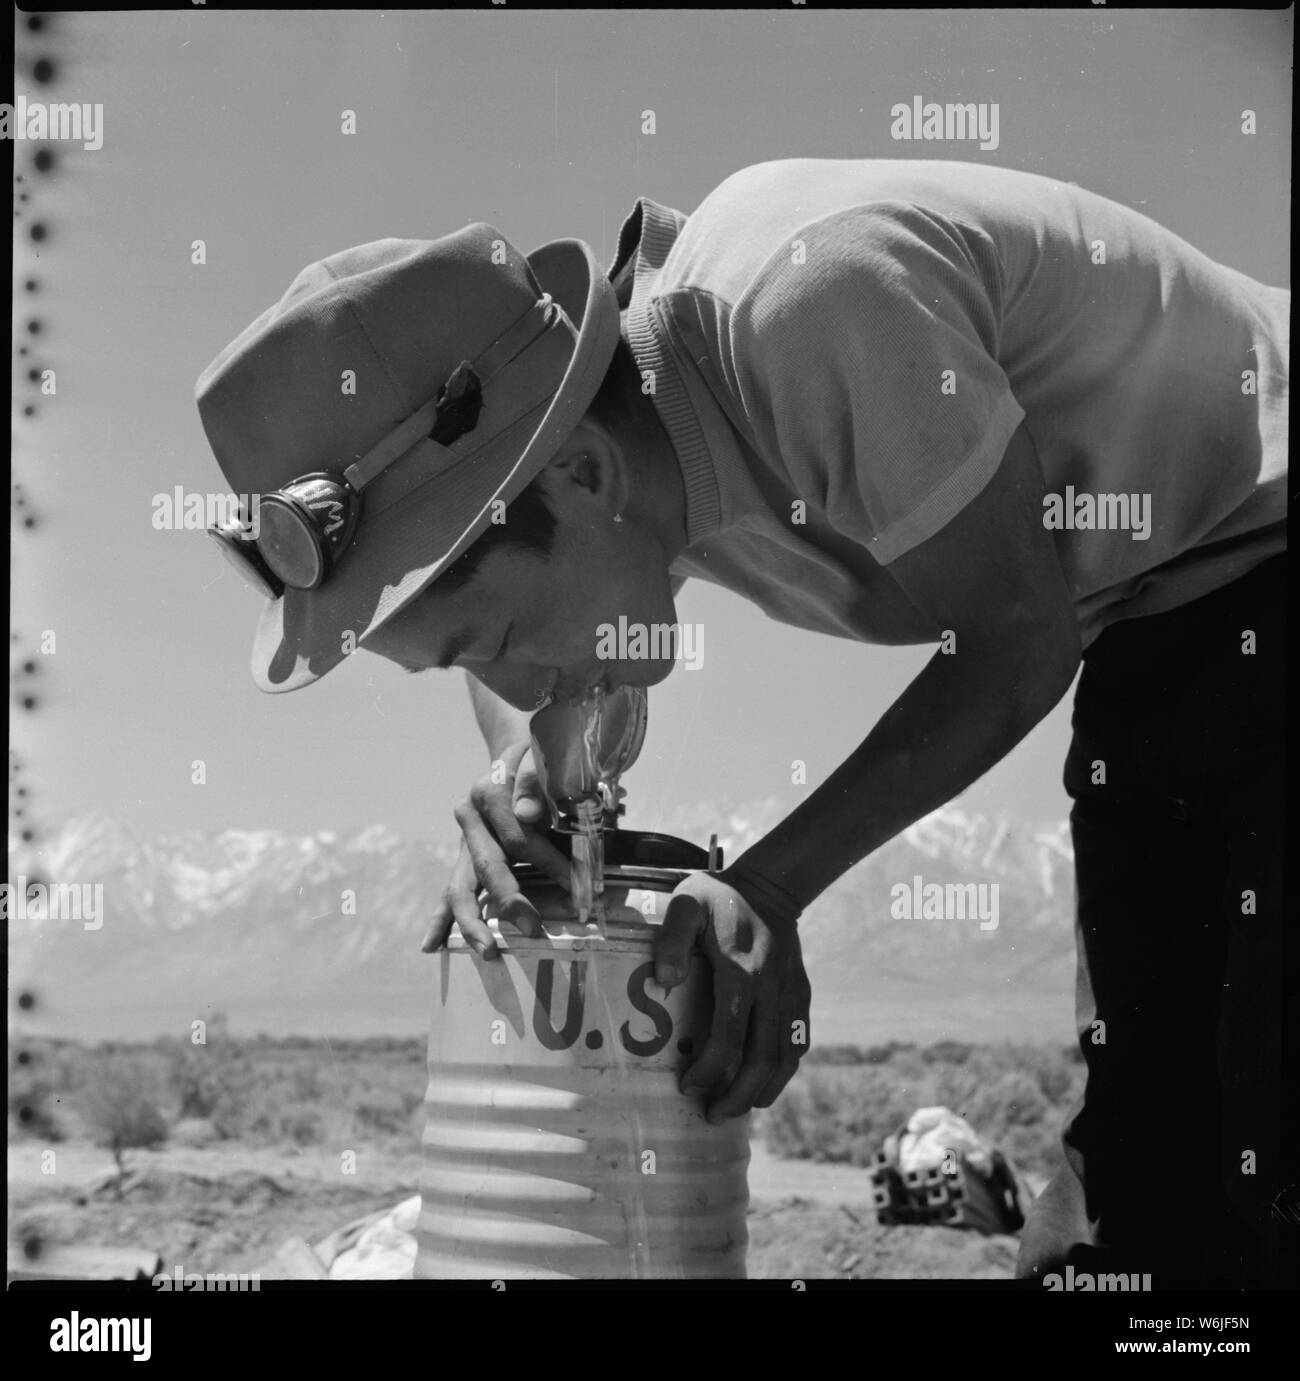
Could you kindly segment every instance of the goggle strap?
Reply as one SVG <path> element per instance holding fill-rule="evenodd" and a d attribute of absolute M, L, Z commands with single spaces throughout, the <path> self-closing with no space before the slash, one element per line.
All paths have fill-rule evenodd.
<path fill-rule="evenodd" d="M 543 295 L 471 364 L 481 384 L 487 383 L 553 326 L 562 321 L 572 333 L 572 325 L 562 307 L 548 294 Z M 344 476 L 355 491 L 360 491 L 431 432 L 437 417 L 438 406 L 436 397 L 414 413 L 362 458 L 344 469 Z M 455 443 L 446 449 L 455 450 Z"/>
<path fill-rule="evenodd" d="M 359 492 L 424 437 L 428 435 L 436 418 L 437 408 L 436 401 L 430 401 L 408 418 L 360 460 L 344 468 L 344 476 L 353 489 Z"/>

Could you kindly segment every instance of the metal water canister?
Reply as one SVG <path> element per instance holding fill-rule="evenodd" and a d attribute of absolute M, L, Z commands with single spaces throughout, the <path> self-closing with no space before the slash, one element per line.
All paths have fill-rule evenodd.
<path fill-rule="evenodd" d="M 652 941 L 669 897 L 687 873 L 709 861 L 702 849 L 669 837 L 613 830 L 606 835 L 605 936 L 576 921 L 568 895 L 537 870 L 516 865 L 522 888 L 541 914 L 545 934 L 533 939 L 496 927 L 503 958 L 485 963 L 457 933 L 440 953 L 431 1024 L 422 1196 L 415 1278 L 692 1278 L 745 1276 L 749 1128 L 747 1116 L 709 1125 L 701 1097 L 678 1092 L 677 1074 L 709 1036 L 712 1012 L 712 970 L 702 954 L 693 956 L 687 980 L 667 994 L 653 979 Z"/>

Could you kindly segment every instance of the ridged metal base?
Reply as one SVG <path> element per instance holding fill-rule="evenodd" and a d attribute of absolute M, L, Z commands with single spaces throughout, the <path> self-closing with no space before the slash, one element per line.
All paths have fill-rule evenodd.
<path fill-rule="evenodd" d="M 443 954 L 431 1028 L 425 1157 L 415 1278 L 744 1278 L 747 1241 L 749 1118 L 709 1125 L 700 1098 L 678 1092 L 677 1073 L 701 1047 L 711 1023 L 711 973 L 703 956 L 696 956 L 686 981 L 667 995 L 652 979 L 651 942 L 655 931 L 640 909 L 642 893 L 621 894 L 615 934 L 606 943 L 561 924 L 537 941 L 511 935 L 503 959 L 486 963 L 456 939 Z"/>

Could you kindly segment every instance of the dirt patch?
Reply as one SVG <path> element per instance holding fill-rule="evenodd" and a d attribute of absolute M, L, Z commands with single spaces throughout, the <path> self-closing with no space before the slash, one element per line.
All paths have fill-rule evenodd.
<path fill-rule="evenodd" d="M 332 1180 L 297 1174 L 279 1164 L 260 1169 L 235 1168 L 217 1176 L 155 1163 L 130 1174 L 121 1200 L 111 1184 L 19 1185 L 10 1190 L 9 1237 L 31 1259 L 52 1245 L 79 1244 L 139 1248 L 159 1253 L 169 1269 L 177 1265 L 193 1271 L 250 1271 L 267 1262 L 284 1240 L 295 1235 L 314 1243 L 348 1220 L 388 1208 L 419 1190 L 414 1180 L 396 1183 L 352 1182 L 337 1174 Z"/>
<path fill-rule="evenodd" d="M 22 1173 L 11 1177 L 10 1240 L 38 1251 L 63 1244 L 129 1247 L 160 1253 L 166 1266 L 201 1272 L 249 1272 L 267 1264 L 285 1240 L 297 1236 L 313 1244 L 350 1220 L 391 1208 L 418 1191 L 418 1154 L 384 1160 L 382 1170 L 372 1162 L 364 1178 L 340 1175 L 337 1157 L 301 1155 L 228 1145 L 218 1151 L 187 1148 L 136 1155 L 122 1200 L 105 1180 L 105 1157 L 88 1147 L 61 1147 L 58 1182 Z M 751 1183 L 749 1273 L 752 1278 L 1011 1278 L 1017 1240 L 943 1228 L 880 1227 L 865 1202 L 870 1176 L 860 1169 L 781 1161 L 759 1151 Z M 807 1193 L 788 1193 L 804 1177 Z"/>
<path fill-rule="evenodd" d="M 797 1197 L 781 1204 L 758 1204 L 749 1215 L 750 1245 L 748 1260 L 750 1278 L 933 1279 L 1012 1279 L 1018 1240 L 1009 1236 L 985 1237 L 973 1232 L 943 1227 L 882 1227 L 863 1209 L 833 1208 Z"/>

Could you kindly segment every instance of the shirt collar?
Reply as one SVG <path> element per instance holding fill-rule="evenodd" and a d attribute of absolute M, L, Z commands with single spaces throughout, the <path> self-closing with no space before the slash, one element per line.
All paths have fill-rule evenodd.
<path fill-rule="evenodd" d="M 721 518 L 718 486 L 708 438 L 699 409 L 715 413 L 707 389 L 689 368 L 690 355 L 674 339 L 671 322 L 660 295 L 664 292 L 665 265 L 688 217 L 642 196 L 621 228 L 615 258 L 608 275 L 625 315 L 624 333 L 640 369 L 653 371 L 656 391 L 652 398 L 676 454 L 684 482 L 688 547 L 719 529 Z"/>

